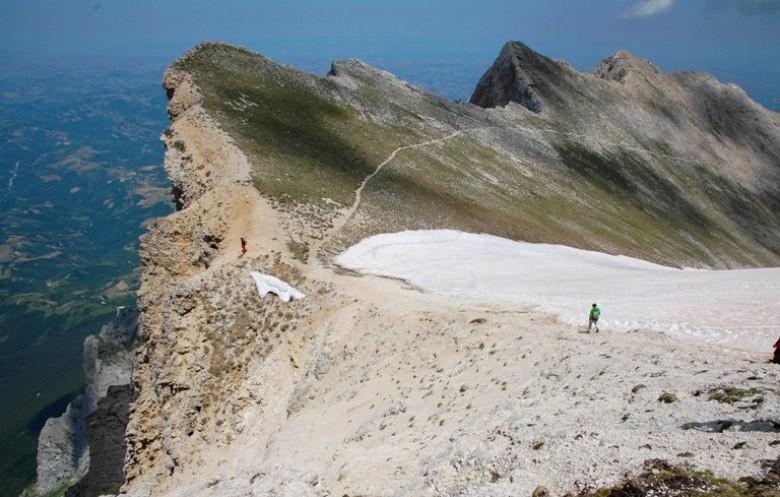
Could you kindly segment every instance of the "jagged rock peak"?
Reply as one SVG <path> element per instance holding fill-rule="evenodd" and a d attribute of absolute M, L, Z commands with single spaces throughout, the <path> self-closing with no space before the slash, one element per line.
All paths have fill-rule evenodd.
<path fill-rule="evenodd" d="M 511 102 L 515 102 L 536 113 L 540 113 L 543 108 L 542 100 L 535 90 L 535 83 L 529 69 L 547 60 L 544 56 L 540 55 L 521 42 L 510 41 L 503 46 L 499 55 L 492 65 L 479 81 L 470 99 L 471 103 L 486 108 L 491 107 L 504 106 Z"/>
<path fill-rule="evenodd" d="M 629 73 L 652 74 L 660 74 L 659 68 L 651 62 L 638 57 L 625 50 L 621 50 L 613 55 L 606 58 L 599 63 L 593 73 L 598 77 L 604 79 L 616 81 L 623 81 Z"/>

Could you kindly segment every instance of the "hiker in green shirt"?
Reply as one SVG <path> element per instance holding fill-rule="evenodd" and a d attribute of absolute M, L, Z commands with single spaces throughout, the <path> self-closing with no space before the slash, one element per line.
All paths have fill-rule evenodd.
<path fill-rule="evenodd" d="M 599 331 L 598 324 L 598 320 L 600 316 L 600 309 L 595 302 L 591 307 L 589 314 L 588 332 L 590 332 L 592 326 L 596 327 L 595 328 L 595 332 L 598 333 Z"/>

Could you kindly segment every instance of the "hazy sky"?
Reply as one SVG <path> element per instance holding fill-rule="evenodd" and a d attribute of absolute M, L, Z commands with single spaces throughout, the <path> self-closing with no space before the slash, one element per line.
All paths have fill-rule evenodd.
<path fill-rule="evenodd" d="M 287 0 L 283 1 L 199 0 L 0 0 L 0 56 L 16 60 L 20 57 L 109 55 L 119 60 L 127 56 L 173 58 L 200 40 L 222 40 L 245 45 L 281 62 L 302 63 L 324 71 L 332 58 L 359 57 L 371 62 L 392 61 L 437 62 L 480 61 L 486 69 L 504 42 L 511 39 L 524 41 L 534 49 L 555 58 L 566 59 L 579 69 L 591 69 L 601 58 L 623 48 L 655 61 L 664 69 L 704 69 L 748 87 L 780 88 L 780 0 L 429 0 Z"/>

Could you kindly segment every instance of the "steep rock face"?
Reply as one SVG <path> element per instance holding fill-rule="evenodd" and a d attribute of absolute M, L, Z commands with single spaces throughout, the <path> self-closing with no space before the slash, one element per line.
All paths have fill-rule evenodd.
<path fill-rule="evenodd" d="M 504 45 L 498 57 L 491 67 L 481 78 L 470 99 L 470 103 L 483 107 L 491 107 L 504 106 L 511 102 L 519 104 L 531 111 L 537 113 L 542 111 L 542 102 L 534 89 L 535 84 L 532 76 L 524 70 L 524 61 L 530 57 L 541 57 L 525 45 L 517 42 L 512 42 Z M 544 61 L 549 64 L 553 61 Z"/>
<path fill-rule="evenodd" d="M 132 394 L 132 389 L 129 383 L 109 386 L 104 395 L 100 397 L 96 406 L 86 419 L 86 442 L 89 449 L 89 467 L 83 477 L 65 494 L 69 497 L 94 497 L 118 492 L 125 479 L 124 470 L 124 461 L 126 453 L 125 432 L 128 420 L 128 410 Z"/>
<path fill-rule="evenodd" d="M 249 269 L 272 272 L 308 292 L 312 291 L 288 257 L 281 255 L 289 239 L 277 214 L 252 186 L 246 157 L 201 106 L 199 92 L 187 74 L 172 69 L 167 72 L 163 83 L 170 96 L 171 128 L 162 136 L 166 144 L 166 169 L 180 199 L 178 212 L 155 222 L 141 240 L 142 273 L 138 301 L 140 313 L 139 334 L 145 345 L 138 351 L 133 381 L 138 394 L 131 406 L 126 438 L 128 446 L 126 465 L 128 486 L 158 481 L 163 475 L 179 475 L 182 467 L 197 463 L 194 447 L 219 446 L 235 439 L 245 428 L 246 420 L 239 414 L 246 408 L 265 400 L 240 389 L 252 358 L 259 360 L 267 355 L 276 342 L 271 338 L 294 324 L 300 312 L 294 310 L 282 324 L 284 313 L 278 303 L 260 300 L 249 275 Z M 250 243 L 247 255 L 237 261 L 240 237 L 246 237 Z M 290 307 L 307 308 L 306 301 Z M 259 233 L 267 243 L 258 246 Z"/>
<path fill-rule="evenodd" d="M 38 441 L 35 495 L 46 495 L 66 485 L 73 483 L 86 473 L 89 458 L 83 456 L 86 443 L 84 420 L 80 401 L 70 403 L 63 415 L 47 420 L 39 435 Z"/>
<path fill-rule="evenodd" d="M 123 481 L 124 445 L 125 427 L 130 396 L 130 379 L 133 363 L 131 347 L 137 329 L 137 313 L 133 310 L 120 308 L 114 321 L 102 327 L 99 333 L 85 338 L 83 359 L 86 383 L 83 394 L 68 406 L 61 417 L 48 419 L 39 436 L 37 463 L 37 476 L 34 495 L 46 495 L 58 489 L 76 484 L 77 492 L 71 491 L 70 495 L 89 497 L 117 490 Z M 110 458 L 103 446 L 105 440 L 113 440 L 115 447 Z"/>

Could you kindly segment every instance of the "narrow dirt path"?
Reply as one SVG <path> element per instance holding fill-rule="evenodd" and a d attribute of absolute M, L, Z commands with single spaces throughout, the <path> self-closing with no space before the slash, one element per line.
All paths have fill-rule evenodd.
<path fill-rule="evenodd" d="M 458 130 L 444 137 L 414 144 L 397 147 L 383 162 L 379 164 L 373 172 L 366 177 L 355 191 L 355 198 L 352 204 L 342 216 L 338 223 L 328 235 L 331 236 L 339 231 L 352 217 L 359 207 L 362 199 L 362 192 L 370 181 L 389 163 L 394 160 L 398 153 L 402 151 L 422 147 L 447 141 L 460 135 L 465 131 Z"/>
<path fill-rule="evenodd" d="M 417 143 L 398 147 L 391 152 L 388 157 L 377 166 L 372 173 L 365 177 L 359 186 L 355 191 L 355 197 L 353 202 L 335 221 L 333 227 L 326 231 L 318 242 L 313 245 L 311 252 L 314 255 L 313 260 L 317 259 L 316 255 L 323 244 L 334 237 L 349 221 L 358 209 L 362 200 L 362 194 L 365 188 L 372 179 L 379 174 L 384 167 L 395 159 L 399 152 L 445 142 L 462 134 L 467 130 L 457 130 L 446 136 Z"/>

